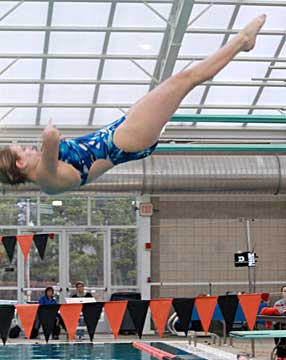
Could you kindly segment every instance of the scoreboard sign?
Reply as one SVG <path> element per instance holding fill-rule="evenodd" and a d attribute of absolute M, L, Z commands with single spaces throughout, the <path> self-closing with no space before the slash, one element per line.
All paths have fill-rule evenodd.
<path fill-rule="evenodd" d="M 246 251 L 248 252 L 243 252 L 235 253 L 234 256 L 235 267 L 254 267 L 256 262 L 256 254 L 252 252 Z"/>

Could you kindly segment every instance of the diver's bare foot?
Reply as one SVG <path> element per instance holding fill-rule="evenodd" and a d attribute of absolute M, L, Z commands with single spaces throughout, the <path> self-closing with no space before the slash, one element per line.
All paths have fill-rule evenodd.
<path fill-rule="evenodd" d="M 266 15 L 264 14 L 255 18 L 241 30 L 239 34 L 243 37 L 243 44 L 242 51 L 249 51 L 254 48 L 256 40 L 256 37 L 259 31 L 264 24 L 266 19 Z"/>

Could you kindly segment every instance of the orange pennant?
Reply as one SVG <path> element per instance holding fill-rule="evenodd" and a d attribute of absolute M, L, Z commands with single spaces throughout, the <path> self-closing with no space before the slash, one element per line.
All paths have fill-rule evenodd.
<path fill-rule="evenodd" d="M 69 337 L 70 340 L 74 340 L 81 313 L 82 309 L 82 304 L 78 303 L 74 304 L 62 304 L 60 307 L 60 314 L 63 320 L 67 330 Z"/>
<path fill-rule="evenodd" d="M 124 315 L 127 307 L 128 302 L 127 300 L 125 301 L 115 301 L 105 302 L 104 306 L 104 310 L 106 314 L 111 328 L 114 336 L 116 339 L 118 336 L 119 332 Z"/>
<path fill-rule="evenodd" d="M 158 333 L 160 337 L 162 337 L 168 317 L 172 304 L 173 299 L 171 298 L 168 298 L 164 299 L 151 299 L 150 302 L 149 306 L 151 311 L 152 317 L 157 328 Z"/>
<path fill-rule="evenodd" d="M 27 261 L 28 256 L 33 239 L 33 235 L 17 235 L 17 240 L 20 246 L 24 256 L 25 261 Z"/>
<path fill-rule="evenodd" d="M 195 303 L 200 320 L 203 328 L 206 334 L 208 332 L 210 325 L 214 312 L 217 302 L 217 297 L 215 296 L 201 296 L 203 297 L 198 297 L 195 299 Z"/>
<path fill-rule="evenodd" d="M 253 330 L 256 322 L 256 318 L 261 300 L 261 294 L 241 294 L 243 295 L 238 295 L 239 301 L 241 306 L 250 330 Z"/>
<path fill-rule="evenodd" d="M 27 304 L 25 305 L 16 305 L 17 314 L 19 318 L 26 336 L 29 340 L 31 335 L 31 334 L 36 316 L 39 305 L 40 304 Z"/>

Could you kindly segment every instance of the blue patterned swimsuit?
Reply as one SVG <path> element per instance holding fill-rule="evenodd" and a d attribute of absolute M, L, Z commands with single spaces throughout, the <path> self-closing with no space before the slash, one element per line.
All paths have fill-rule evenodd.
<path fill-rule="evenodd" d="M 115 145 L 113 139 L 115 130 L 126 118 L 124 115 L 122 118 L 93 133 L 80 137 L 69 140 L 61 140 L 59 146 L 59 154 L 58 159 L 70 164 L 80 172 L 82 186 L 86 183 L 89 171 L 93 163 L 98 159 L 105 159 L 111 161 L 115 165 L 129 161 L 144 158 L 151 154 L 155 150 L 157 143 L 143 151 L 135 152 L 126 152 L 120 149 Z"/>

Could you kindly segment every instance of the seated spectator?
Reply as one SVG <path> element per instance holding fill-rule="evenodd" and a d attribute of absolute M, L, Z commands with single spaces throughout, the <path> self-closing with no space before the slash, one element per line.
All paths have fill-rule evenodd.
<path fill-rule="evenodd" d="M 77 281 L 75 285 L 76 291 L 76 293 L 71 296 L 74 297 L 92 297 L 92 294 L 89 292 L 87 292 L 85 291 L 84 282 L 80 281 Z"/>
<path fill-rule="evenodd" d="M 40 305 L 50 305 L 57 304 L 57 302 L 54 296 L 54 291 L 53 287 L 50 286 L 45 289 L 45 294 L 39 298 L 39 301 L 38 301 Z M 56 319 L 52 333 L 52 337 L 54 340 L 58 340 L 59 339 L 60 331 L 60 326 L 61 324 L 64 329 L 65 327 L 63 321 L 59 313 L 56 318 Z M 39 328 L 39 323 L 38 326 Z"/>
<path fill-rule="evenodd" d="M 77 281 L 75 285 L 76 291 L 76 293 L 72 295 L 73 298 L 88 297 L 93 297 L 91 293 L 85 291 L 84 282 L 80 281 Z M 76 333 L 76 336 L 77 334 L 79 340 L 82 340 L 84 337 L 84 330 L 82 329 L 78 329 Z M 86 324 L 85 323 L 83 315 L 81 314 L 79 322 L 79 326 L 82 327 Z"/>
<path fill-rule="evenodd" d="M 54 291 L 53 287 L 47 287 L 45 290 L 45 291 L 44 295 L 40 297 L 38 301 L 40 305 L 48 305 L 57 304 L 57 302 L 55 298 L 54 297 Z"/>

